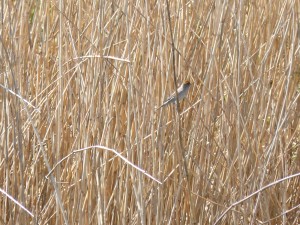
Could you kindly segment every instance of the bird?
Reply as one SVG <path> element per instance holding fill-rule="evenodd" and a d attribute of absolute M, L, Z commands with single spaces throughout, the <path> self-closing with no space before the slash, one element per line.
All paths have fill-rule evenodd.
<path fill-rule="evenodd" d="M 189 80 L 185 80 L 187 81 L 184 81 L 182 85 L 177 89 L 178 97 L 178 101 L 179 101 L 186 97 L 189 89 L 191 85 L 190 81 Z M 176 103 L 176 92 L 173 92 L 171 96 L 166 99 L 168 100 L 165 100 L 163 104 L 157 108 L 156 109 L 156 110 L 161 108 L 162 107 L 166 106 L 172 103 Z"/>

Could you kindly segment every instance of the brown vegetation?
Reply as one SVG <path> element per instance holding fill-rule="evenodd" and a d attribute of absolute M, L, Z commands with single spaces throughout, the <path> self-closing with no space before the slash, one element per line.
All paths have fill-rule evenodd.
<path fill-rule="evenodd" d="M 0 131 L 0 224 L 237 224 L 299 224 L 300 192 L 300 124 L 300 6 L 299 1 L 169 1 L 169 9 L 166 1 L 10 1 L 1 1 L 1 18 Z M 193 83 L 188 96 L 178 107 L 172 105 L 158 110 L 154 109 L 187 78 Z"/>

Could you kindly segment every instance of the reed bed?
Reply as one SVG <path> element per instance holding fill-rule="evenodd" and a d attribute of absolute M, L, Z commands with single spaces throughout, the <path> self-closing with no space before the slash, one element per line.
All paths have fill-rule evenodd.
<path fill-rule="evenodd" d="M 300 1 L 285 0 L 265 1 L 92 1 L 20 1 L 2 0 L 0 8 L 1 19 L 0 128 L 0 224 L 262 224 L 299 224 L 300 202 L 300 97 Z M 187 98 L 179 103 L 155 110 L 184 80 L 190 80 L 192 85 Z"/>

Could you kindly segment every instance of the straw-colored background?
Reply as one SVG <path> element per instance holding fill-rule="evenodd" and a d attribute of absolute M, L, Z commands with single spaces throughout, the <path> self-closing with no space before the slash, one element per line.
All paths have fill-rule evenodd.
<path fill-rule="evenodd" d="M 214 224 L 299 224 L 300 184 L 300 129 L 299 125 L 300 105 L 300 6 L 299 1 L 286 0 L 268 1 L 169 1 L 169 11 L 167 1 L 32 1 L 3 1 L 0 6 L 1 21 L 0 40 L 1 57 L 0 90 L 1 115 L 0 128 L 0 224 Z M 190 80 L 192 85 L 187 98 L 180 103 L 179 112 L 174 105 L 155 111 L 167 96 L 175 90 L 174 75 L 178 86 L 185 80 Z M 24 206 L 29 212 L 17 205 L 13 199 Z"/>

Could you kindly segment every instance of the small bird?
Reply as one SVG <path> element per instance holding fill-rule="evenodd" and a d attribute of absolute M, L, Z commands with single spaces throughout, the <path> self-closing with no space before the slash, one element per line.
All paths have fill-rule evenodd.
<path fill-rule="evenodd" d="M 179 101 L 186 97 L 186 96 L 191 85 L 190 81 L 186 80 L 177 90 L 178 96 L 178 101 Z M 162 107 L 166 106 L 172 103 L 176 103 L 176 92 L 174 92 L 161 106 L 156 109 L 158 109 Z"/>

